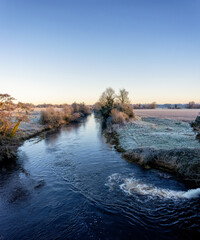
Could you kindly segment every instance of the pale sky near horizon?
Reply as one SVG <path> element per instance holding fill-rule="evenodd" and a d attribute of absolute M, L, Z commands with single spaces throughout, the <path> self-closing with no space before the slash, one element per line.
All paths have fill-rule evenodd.
<path fill-rule="evenodd" d="M 124 88 L 129 91 L 131 103 L 149 103 L 155 101 L 159 103 L 187 103 L 191 101 L 200 102 L 200 0 L 91 0 L 0 0 L 0 93 L 9 93 L 20 101 L 37 103 L 62 103 L 83 102 L 91 104 L 97 101 L 101 93 L 108 87 L 114 88 L 117 92 L 119 88 Z"/>

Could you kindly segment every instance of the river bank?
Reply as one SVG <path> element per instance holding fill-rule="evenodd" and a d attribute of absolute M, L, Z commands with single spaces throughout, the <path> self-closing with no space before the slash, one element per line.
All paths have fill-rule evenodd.
<path fill-rule="evenodd" d="M 200 115 L 196 117 L 195 121 L 191 123 L 191 125 L 193 128 L 197 133 L 197 138 L 200 142 Z"/>
<path fill-rule="evenodd" d="M 58 239 L 117 239 L 131 239 L 136 236 L 136 239 L 168 239 L 172 240 L 183 239 L 199 239 L 200 232 L 199 227 L 200 219 L 198 209 L 200 208 L 199 193 L 198 189 L 193 190 L 179 181 L 173 176 L 154 169 L 146 170 L 137 165 L 124 160 L 111 144 L 107 144 L 102 134 L 101 122 L 92 115 L 81 123 L 68 125 L 44 135 L 45 137 L 37 137 L 26 141 L 18 150 L 18 156 L 14 163 L 0 170 L 0 238 L 10 240 L 17 239 L 24 240 L 47 239 L 51 240 Z"/>
<path fill-rule="evenodd" d="M 159 169 L 166 172 L 172 173 L 181 179 L 186 183 L 196 187 L 200 187 L 200 144 L 197 138 L 197 133 L 192 128 L 189 123 L 174 119 L 167 119 L 152 117 L 144 117 L 140 120 L 133 120 L 133 121 L 123 125 L 113 125 L 111 129 L 107 133 L 115 145 L 115 148 L 123 153 L 123 157 L 129 161 L 136 163 L 146 168 L 152 168 Z"/>
<path fill-rule="evenodd" d="M 44 125 L 40 123 L 40 118 L 41 110 L 36 110 L 31 113 L 29 117 L 30 117 L 30 121 L 28 122 L 22 122 L 15 136 L 11 138 L 9 137 L 0 137 L 0 166 L 3 164 L 8 163 L 17 157 L 18 148 L 27 140 L 40 135 L 42 134 L 46 134 L 52 131 L 65 125 L 67 124 L 61 124 L 55 127 L 52 127 L 47 124 Z M 83 118 L 87 117 L 85 116 L 79 117 L 81 118 L 76 119 L 76 123 L 81 122 Z"/>
<path fill-rule="evenodd" d="M 18 149 L 24 142 L 24 141 L 29 139 L 49 130 L 51 129 L 47 126 L 42 125 L 39 123 L 39 119 L 40 115 L 39 112 L 33 112 L 30 116 L 30 122 L 23 123 L 20 125 L 18 130 L 15 136 L 11 138 L 9 137 L 0 137 L 0 165 L 10 161 L 16 158 Z"/>

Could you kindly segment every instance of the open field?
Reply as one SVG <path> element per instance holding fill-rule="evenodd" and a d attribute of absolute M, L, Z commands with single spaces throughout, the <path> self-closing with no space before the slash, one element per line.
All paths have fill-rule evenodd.
<path fill-rule="evenodd" d="M 191 122 L 189 121 L 194 121 L 197 116 L 200 112 L 200 109 L 134 109 L 134 113 L 139 116 L 142 117 L 153 117 L 164 118 L 173 119 Z"/>
<path fill-rule="evenodd" d="M 119 138 L 120 145 L 125 151 L 138 148 L 169 149 L 194 148 L 200 149 L 200 144 L 196 138 L 196 134 L 193 129 L 188 122 L 181 121 L 173 119 L 166 119 L 146 117 L 142 121 L 136 120 L 131 123 L 121 126 L 117 131 Z"/>

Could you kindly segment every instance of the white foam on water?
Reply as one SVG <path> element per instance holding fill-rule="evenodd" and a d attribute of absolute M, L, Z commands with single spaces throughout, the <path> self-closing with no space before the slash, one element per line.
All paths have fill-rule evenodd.
<path fill-rule="evenodd" d="M 104 185 L 110 188 L 109 189 L 109 190 L 113 190 L 114 186 L 118 184 L 119 186 L 119 184 L 122 179 L 121 175 L 117 173 L 115 173 L 111 175 L 108 177 L 108 180 L 106 184 Z"/>
<path fill-rule="evenodd" d="M 189 190 L 183 194 L 183 197 L 190 199 L 192 198 L 196 198 L 200 197 L 200 188 L 196 188 L 198 189 L 193 189 Z"/>
<path fill-rule="evenodd" d="M 145 195 L 151 197 L 168 198 L 183 198 L 187 199 L 198 198 L 200 197 L 200 188 L 188 190 L 189 191 L 179 191 L 161 188 L 157 187 L 153 185 L 144 183 L 141 181 L 133 177 L 129 178 L 124 178 L 119 174 L 112 174 L 112 175 L 108 177 L 108 181 L 106 185 L 107 186 L 112 190 L 114 185 L 118 185 L 122 191 L 130 195 L 135 195 L 136 193 L 141 195 Z"/>

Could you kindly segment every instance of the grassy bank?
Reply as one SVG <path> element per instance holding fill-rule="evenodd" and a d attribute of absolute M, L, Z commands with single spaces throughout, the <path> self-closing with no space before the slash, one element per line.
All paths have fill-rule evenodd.
<path fill-rule="evenodd" d="M 196 137 L 196 132 L 194 132 L 189 123 L 171 119 L 149 118 L 145 118 L 142 120 L 137 120 L 124 124 L 115 124 L 106 129 L 107 133 L 106 135 L 108 140 L 113 144 L 118 151 L 122 152 L 124 157 L 129 161 L 140 165 L 146 168 L 155 168 L 172 173 L 180 178 L 187 183 L 196 186 L 200 186 L 200 144 Z"/>
<path fill-rule="evenodd" d="M 16 158 L 18 149 L 23 143 L 26 140 L 39 135 L 45 132 L 45 133 L 60 127 L 68 124 L 81 122 L 83 118 L 87 117 L 91 113 L 89 108 L 83 104 L 75 104 L 71 105 L 67 105 L 63 108 L 54 108 L 36 109 L 29 114 L 29 122 L 22 122 L 19 127 L 14 137 L 6 136 L 0 136 L 0 165 L 2 165 L 6 162 L 8 162 Z"/>

